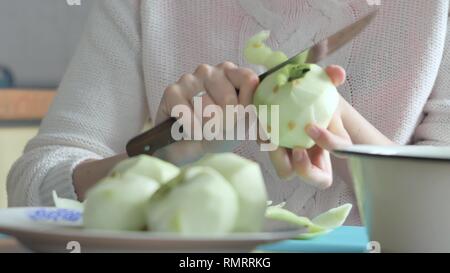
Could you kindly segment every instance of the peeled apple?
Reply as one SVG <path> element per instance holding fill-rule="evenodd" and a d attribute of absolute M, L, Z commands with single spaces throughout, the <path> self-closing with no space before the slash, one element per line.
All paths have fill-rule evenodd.
<path fill-rule="evenodd" d="M 109 176 L 102 180 L 87 193 L 84 210 L 83 219 L 84 228 L 97 229 L 121 230 L 126 231 L 137 231 L 145 229 L 146 225 L 146 206 L 153 193 L 159 188 L 160 184 L 155 180 L 139 175 L 129 173 L 122 175 L 118 174 L 114 176 Z"/>
<path fill-rule="evenodd" d="M 211 167 L 222 175 L 231 185 L 237 194 L 239 205 L 239 210 L 234 231 L 239 232 L 256 232 L 261 230 L 263 224 L 267 201 L 267 194 L 263 176 L 259 166 L 256 162 L 249 160 L 232 153 L 224 153 L 220 154 L 213 154 L 207 155 L 193 165 Z"/>
<path fill-rule="evenodd" d="M 148 205 L 147 216 L 147 222 L 148 228 L 152 231 L 169 232 L 173 232 L 185 235 L 190 235 L 194 234 L 203 235 L 217 235 L 231 233 L 234 227 L 239 208 L 238 205 L 238 197 L 230 183 L 218 172 L 212 168 L 197 166 L 184 169 L 176 178 L 161 187 L 152 197 Z"/>
<path fill-rule="evenodd" d="M 264 105 L 269 106 L 267 116 L 259 119 L 268 136 L 273 140 L 271 133 L 272 128 L 279 128 L 279 139 L 275 145 L 288 148 L 300 147 L 305 148 L 310 148 L 316 143 L 305 133 L 305 127 L 311 123 L 315 123 L 320 126 L 324 127 L 328 126 L 337 107 L 339 102 L 339 96 L 336 88 L 324 69 L 317 65 L 304 63 L 307 55 L 297 59 L 295 63 L 290 64 L 273 73 L 264 79 L 257 88 L 253 101 L 256 106 L 260 106 Z M 266 31 L 262 31 L 248 40 L 244 52 L 247 62 L 258 65 L 262 65 L 269 69 L 287 60 L 286 55 L 273 51 L 263 43 L 268 39 L 270 32 Z M 279 105 L 279 120 L 271 120 L 271 115 L 270 110 L 272 105 Z M 273 122 L 278 122 L 278 126 L 274 126 Z"/>
<path fill-rule="evenodd" d="M 170 163 L 157 158 L 146 155 L 142 155 L 119 162 L 112 170 L 111 175 L 130 173 L 134 175 L 140 175 L 145 177 L 150 178 L 162 184 L 172 179 L 177 176 L 179 172 L 179 168 L 174 165 Z"/>

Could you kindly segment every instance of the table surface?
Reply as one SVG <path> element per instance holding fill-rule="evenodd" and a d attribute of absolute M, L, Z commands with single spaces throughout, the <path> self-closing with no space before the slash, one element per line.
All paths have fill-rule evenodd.
<path fill-rule="evenodd" d="M 362 253 L 366 251 L 368 241 L 365 228 L 361 227 L 355 227 L 345 226 L 339 228 L 328 234 L 309 240 L 290 240 L 264 246 L 260 246 L 257 250 L 259 252 L 272 252 L 317 253 L 345 253 L 349 252 L 354 253 Z M 0 234 L 0 253 L 25 253 L 29 252 L 25 247 L 21 246 L 17 240 Z"/>
<path fill-rule="evenodd" d="M 265 252 L 310 253 L 362 253 L 367 252 L 368 243 L 369 241 L 365 227 L 343 226 L 325 235 L 309 240 L 290 240 L 264 246 L 260 246 L 259 249 Z"/>
<path fill-rule="evenodd" d="M 29 252 L 27 249 L 22 246 L 21 246 L 19 242 L 13 238 L 7 237 L 3 235 L 0 235 L 0 253 L 25 253 Z"/>

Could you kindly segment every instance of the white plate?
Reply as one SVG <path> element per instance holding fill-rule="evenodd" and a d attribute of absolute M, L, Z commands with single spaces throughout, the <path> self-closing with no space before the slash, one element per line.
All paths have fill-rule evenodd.
<path fill-rule="evenodd" d="M 176 234 L 149 232 L 123 232 L 99 230 L 88 230 L 82 228 L 82 213 L 75 210 L 62 209 L 47 207 L 38 208 L 16 208 L 0 209 L 0 232 L 14 237 L 30 250 L 40 252 L 70 252 L 74 251 L 89 252 L 250 252 L 260 245 L 271 243 L 292 238 L 304 231 L 287 226 L 271 222 L 266 223 L 264 231 L 259 233 L 236 233 L 218 237 L 192 236 L 188 237 Z"/>

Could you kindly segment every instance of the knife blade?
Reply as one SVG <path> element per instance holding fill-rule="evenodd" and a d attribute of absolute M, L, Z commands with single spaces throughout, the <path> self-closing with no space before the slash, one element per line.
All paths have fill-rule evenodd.
<path fill-rule="evenodd" d="M 297 63 L 298 59 L 303 57 L 303 54 L 308 53 L 306 63 L 317 63 L 330 55 L 335 52 L 350 41 L 359 35 L 373 20 L 376 16 L 379 10 L 375 10 L 348 26 L 342 29 L 330 36 L 326 38 L 315 44 L 311 47 L 303 50 L 286 61 L 272 68 L 259 76 L 260 80 L 262 80 L 269 75 L 275 72 L 285 66 L 292 63 Z"/>
<path fill-rule="evenodd" d="M 174 118 L 170 118 L 164 122 L 130 140 L 126 146 L 126 151 L 129 157 L 145 154 L 151 155 L 180 166 L 197 160 L 207 153 L 213 153 L 228 152 L 232 151 L 241 144 L 241 140 L 175 140 L 172 136 L 172 127 L 178 120 Z M 317 43 L 313 46 L 302 51 L 288 60 L 267 71 L 259 76 L 260 82 L 269 75 L 277 71 L 288 64 L 296 63 L 299 57 L 307 51 L 307 63 L 316 63 L 329 56 L 360 34 L 372 21 L 376 17 L 377 9 L 357 21 Z"/>

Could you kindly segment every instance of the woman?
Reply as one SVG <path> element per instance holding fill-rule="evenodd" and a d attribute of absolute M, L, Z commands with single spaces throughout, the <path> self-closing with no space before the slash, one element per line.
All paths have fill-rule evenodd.
<path fill-rule="evenodd" d="M 24 154 L 12 168 L 8 179 L 9 201 L 10 206 L 29 205 L 51 205 L 51 191 L 55 190 L 64 197 L 82 200 L 86 191 L 110 170 L 113 165 L 125 158 L 124 149 L 126 142 L 140 132 L 144 123 L 150 118 L 156 124 L 167 118 L 172 107 L 178 104 L 190 104 L 190 99 L 200 91 L 207 90 L 206 101 L 222 106 L 228 104 L 248 104 L 258 83 L 256 75 L 262 71 L 245 63 L 242 51 L 245 41 L 252 35 L 263 29 L 269 29 L 273 32 L 268 44 L 290 55 L 356 20 L 373 8 L 364 0 L 281 0 L 186 1 L 170 0 L 159 1 L 141 0 L 102 0 L 94 9 L 85 34 L 59 89 L 58 95 L 38 134 L 27 146 Z M 246 141 L 235 152 L 259 162 L 264 172 L 270 197 L 274 202 L 287 201 L 288 208 L 300 214 L 312 216 L 342 203 L 355 203 L 349 177 L 345 174 L 345 162 L 330 159 L 329 149 L 351 144 L 425 144 L 444 145 L 450 143 L 450 55 L 443 47 L 450 38 L 447 34 L 448 0 L 425 1 L 392 0 L 381 2 L 379 16 L 364 33 L 320 65 L 339 64 L 347 71 L 347 80 L 340 88 L 341 104 L 329 128 L 320 128 L 312 124 L 306 128 L 318 145 L 307 151 L 279 149 L 269 154 L 260 152 L 256 143 Z M 339 66 L 328 66 L 327 71 L 336 86 L 344 82 L 346 72 Z M 359 224 L 359 217 L 355 208 L 346 224 Z M 239 97 L 233 94 L 234 87 L 241 90 Z M 291 182 L 282 182 L 278 176 Z"/>

